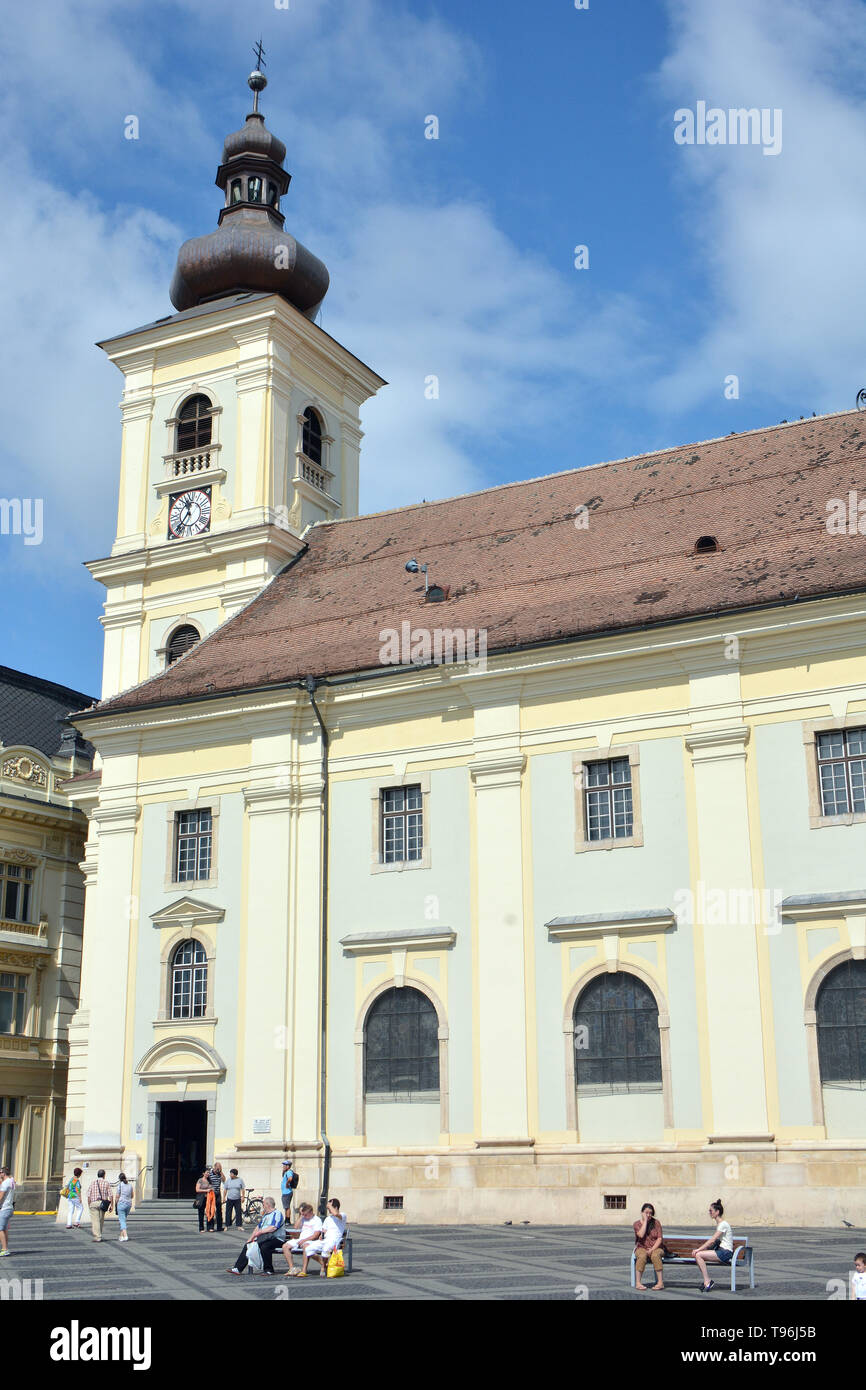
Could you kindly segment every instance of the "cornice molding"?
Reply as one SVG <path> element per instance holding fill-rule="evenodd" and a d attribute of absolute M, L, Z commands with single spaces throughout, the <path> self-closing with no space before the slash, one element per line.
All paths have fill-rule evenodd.
<path fill-rule="evenodd" d="M 415 949 L 451 949 L 457 941 L 456 931 L 438 925 L 430 928 L 407 928 L 351 933 L 341 938 L 339 942 L 346 956 L 355 956 L 369 954 L 379 954 L 384 951 Z"/>

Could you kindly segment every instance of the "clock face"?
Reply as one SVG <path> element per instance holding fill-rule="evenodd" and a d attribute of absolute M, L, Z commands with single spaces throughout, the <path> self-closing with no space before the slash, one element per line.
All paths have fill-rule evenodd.
<path fill-rule="evenodd" d="M 193 489 L 170 496 L 169 505 L 168 533 L 170 538 L 185 538 L 195 536 L 209 529 L 211 510 L 211 502 L 210 489 Z"/>

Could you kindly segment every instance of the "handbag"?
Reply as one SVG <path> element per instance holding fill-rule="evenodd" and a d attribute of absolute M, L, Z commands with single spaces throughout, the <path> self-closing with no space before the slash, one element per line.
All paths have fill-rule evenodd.
<path fill-rule="evenodd" d="M 344 1258 L 341 1250 L 338 1249 L 333 1251 L 328 1261 L 327 1274 L 328 1278 L 344 1277 L 346 1273 Z"/>
<path fill-rule="evenodd" d="M 60 1191 L 60 1197 L 68 1199 L 69 1195 L 69 1186 L 64 1186 Z"/>
<path fill-rule="evenodd" d="M 99 1204 L 99 1208 L 102 1212 L 106 1212 L 109 1210 L 111 1203 L 109 1199 L 103 1199 Z"/>

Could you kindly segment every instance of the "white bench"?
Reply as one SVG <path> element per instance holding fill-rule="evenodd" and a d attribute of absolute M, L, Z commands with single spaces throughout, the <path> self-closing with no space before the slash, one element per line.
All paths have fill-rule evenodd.
<path fill-rule="evenodd" d="M 748 1237 L 734 1237 L 734 1252 L 730 1265 L 723 1264 L 712 1261 L 707 1266 L 709 1278 L 715 1278 L 717 1273 L 729 1268 L 731 1276 L 731 1291 L 736 1292 L 737 1268 L 748 1268 L 750 1287 L 755 1289 L 754 1260 L 754 1249 L 750 1245 Z M 663 1255 L 663 1264 L 697 1264 L 693 1252 L 706 1242 L 701 1238 L 674 1235 L 670 1236 L 663 1237 L 663 1245 L 670 1253 Z M 636 1258 L 634 1250 L 631 1257 L 631 1287 L 636 1287 Z"/>

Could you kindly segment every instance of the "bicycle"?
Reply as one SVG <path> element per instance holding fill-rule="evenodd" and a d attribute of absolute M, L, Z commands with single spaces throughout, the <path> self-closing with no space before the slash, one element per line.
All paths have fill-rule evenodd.
<path fill-rule="evenodd" d="M 254 1190 L 251 1189 L 246 1192 L 246 1200 L 241 1209 L 242 1220 L 258 1221 L 262 1215 L 263 1211 L 263 1199 L 252 1195 Z"/>

